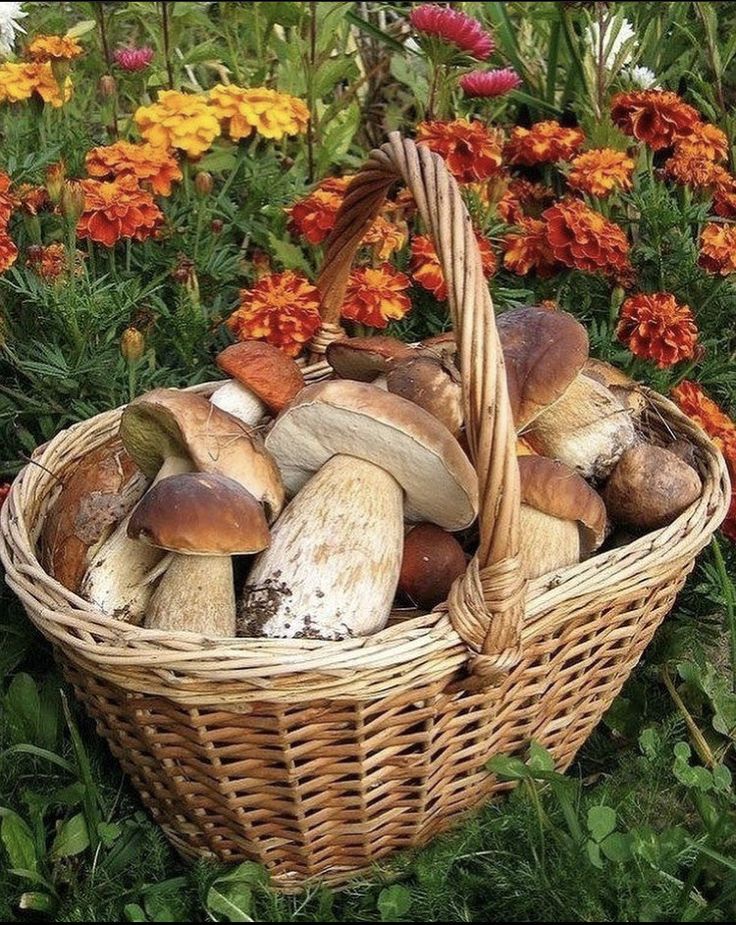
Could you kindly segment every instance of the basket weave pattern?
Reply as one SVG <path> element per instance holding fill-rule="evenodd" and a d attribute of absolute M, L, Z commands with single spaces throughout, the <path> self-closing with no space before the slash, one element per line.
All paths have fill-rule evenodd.
<path fill-rule="evenodd" d="M 268 639 L 220 639 L 134 627 L 111 620 L 47 575 L 37 560 L 35 542 L 66 471 L 117 430 L 121 411 L 108 412 L 58 435 L 16 481 L 0 514 L 0 552 L 8 581 L 37 627 L 54 645 L 69 680 L 152 813 L 176 847 L 188 856 L 210 854 L 225 860 L 254 859 L 264 864 L 280 888 L 293 891 L 312 878 L 338 884 L 396 849 L 421 845 L 502 788 L 482 767 L 493 754 L 522 754 L 532 738 L 551 750 L 560 769 L 565 769 L 624 683 L 726 511 L 729 488 L 724 461 L 709 440 L 668 401 L 650 392 L 645 424 L 653 438 L 665 443 L 679 435 L 695 445 L 704 489 L 701 498 L 669 527 L 524 586 L 516 564 L 519 500 L 515 445 L 492 309 L 469 222 L 457 190 L 439 158 L 395 137 L 372 157 L 350 189 L 332 237 L 320 282 L 327 310 L 319 348 L 339 333 L 336 318 L 353 253 L 397 173 L 411 187 L 443 265 L 460 353 L 469 442 L 481 485 L 480 547 L 472 568 L 457 582 L 446 608 L 432 614 L 396 613 L 386 629 L 370 637 L 332 642 Z M 326 363 L 316 363 L 305 371 L 311 381 L 327 376 Z"/>

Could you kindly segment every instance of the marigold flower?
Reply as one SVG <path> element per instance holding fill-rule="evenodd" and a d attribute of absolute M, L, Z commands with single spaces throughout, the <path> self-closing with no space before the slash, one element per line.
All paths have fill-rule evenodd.
<path fill-rule="evenodd" d="M 513 68 L 507 67 L 500 69 L 495 69 L 488 71 L 474 71 L 461 76 L 459 83 L 461 88 L 466 96 L 472 98 L 495 98 L 506 94 L 518 88 L 522 82 L 517 72 Z"/>
<path fill-rule="evenodd" d="M 79 238 L 89 238 L 108 247 L 112 247 L 124 237 L 142 241 L 154 234 L 164 219 L 150 192 L 140 188 L 135 177 L 129 175 L 120 177 L 112 181 L 102 181 L 91 179 L 81 181 L 85 199 L 84 210 L 77 228 Z"/>
<path fill-rule="evenodd" d="M 405 291 L 411 286 L 409 278 L 389 264 L 385 263 L 376 268 L 364 267 L 354 269 L 350 276 L 342 308 L 342 317 L 374 328 L 385 328 L 390 320 L 402 319 L 411 308 L 411 303 Z"/>
<path fill-rule="evenodd" d="M 540 278 L 546 278 L 552 275 L 558 266 L 547 238 L 547 227 L 544 220 L 521 216 L 516 223 L 520 228 L 506 235 L 503 240 L 503 262 L 506 269 L 520 276 L 523 276 L 534 270 Z"/>
<path fill-rule="evenodd" d="M 26 264 L 37 273 L 45 282 L 50 283 L 68 274 L 68 262 L 66 249 L 63 243 L 53 243 L 44 247 L 29 248 Z M 81 274 L 82 270 L 84 255 L 81 251 L 75 250 L 75 256 L 74 269 L 75 275 Z"/>
<path fill-rule="evenodd" d="M 18 203 L 16 197 L 10 192 L 11 180 L 9 176 L 0 170 L 0 228 L 4 228 L 7 224 L 13 211 Z"/>
<path fill-rule="evenodd" d="M 80 56 L 84 52 L 76 38 L 65 35 L 39 35 L 30 42 L 27 48 L 27 55 L 31 60 L 42 63 L 57 60 L 71 60 Z"/>
<path fill-rule="evenodd" d="M 448 294 L 444 275 L 434 246 L 429 236 L 413 236 L 411 244 L 411 257 L 410 266 L 413 280 L 441 301 L 445 300 Z M 487 238 L 476 231 L 476 239 L 479 245 L 484 275 L 488 278 L 494 274 L 497 268 L 497 259 Z"/>
<path fill-rule="evenodd" d="M 285 210 L 290 217 L 289 227 L 292 233 L 299 234 L 312 244 L 317 245 L 326 239 L 333 227 L 337 213 L 342 203 L 345 186 L 342 182 L 342 178 L 334 178 L 324 182 L 309 194 Z"/>
<path fill-rule="evenodd" d="M 521 224 L 521 220 L 526 216 L 539 217 L 540 213 L 554 200 L 554 193 L 552 189 L 540 183 L 534 183 L 522 178 L 516 178 L 511 181 L 497 205 L 498 214 L 505 223 L 512 225 Z"/>
<path fill-rule="evenodd" d="M 50 201 L 47 189 L 43 186 L 34 185 L 29 183 L 25 183 L 20 185 L 17 190 L 17 197 L 19 208 L 28 215 L 34 216 L 40 212 L 50 208 Z"/>
<path fill-rule="evenodd" d="M 713 222 L 705 225 L 701 233 L 699 263 L 708 272 L 725 276 L 736 273 L 736 226 Z"/>
<path fill-rule="evenodd" d="M 122 70 L 129 72 L 138 72 L 146 69 L 150 64 L 154 56 L 154 52 L 152 48 L 147 46 L 140 47 L 130 46 L 121 46 L 113 51 L 113 59 L 116 65 Z"/>
<path fill-rule="evenodd" d="M 290 356 L 297 356 L 318 330 L 321 324 L 319 291 L 301 274 L 290 270 L 262 277 L 251 290 L 243 289 L 240 293 L 240 307 L 231 314 L 225 324 L 238 340 L 261 339 L 277 346 Z"/>
<path fill-rule="evenodd" d="M 713 208 L 716 215 L 727 218 L 732 218 L 736 217 L 736 181 L 733 177 L 729 177 L 729 181 L 723 180 L 723 184 L 716 187 L 713 192 Z"/>
<path fill-rule="evenodd" d="M 71 82 L 67 77 L 62 91 L 54 76 L 51 63 L 23 62 L 6 62 L 0 65 L 0 103 L 6 102 L 13 103 L 22 102 L 31 98 L 35 92 L 44 102 L 58 108 L 71 98 L 72 89 Z"/>
<path fill-rule="evenodd" d="M 459 119 L 449 122 L 436 121 L 420 123 L 417 128 L 417 142 L 425 145 L 444 158 L 451 172 L 460 183 L 467 183 L 486 179 L 500 171 L 502 163 L 502 151 L 499 133 L 491 131 L 480 122 Z"/>
<path fill-rule="evenodd" d="M 517 125 L 512 131 L 511 136 L 506 145 L 504 153 L 509 162 L 516 165 L 531 166 L 568 160 L 580 149 L 585 139 L 584 133 L 578 128 L 565 127 L 555 120 L 549 120 L 536 123 L 528 129 Z"/>
<path fill-rule="evenodd" d="M 279 140 L 286 135 L 302 134 L 306 131 L 309 119 L 309 110 L 303 101 L 293 96 L 263 87 L 253 88 L 244 88 L 234 85 L 217 85 L 209 92 L 210 107 L 217 118 L 227 129 L 229 137 L 236 141 L 250 136 L 254 131 L 267 138 Z"/>
<path fill-rule="evenodd" d="M 134 176 L 145 186 L 150 186 L 154 193 L 164 196 L 170 196 L 172 189 L 172 182 L 182 180 L 182 173 L 176 158 L 167 150 L 148 143 L 135 144 L 125 141 L 119 141 L 111 145 L 94 148 L 86 154 L 86 168 L 91 177 L 107 177 Z"/>
<path fill-rule="evenodd" d="M 695 353 L 698 331 L 690 306 L 678 303 L 673 294 L 664 292 L 651 293 L 639 293 L 625 300 L 620 309 L 617 330 L 618 339 L 627 345 L 634 355 L 655 362 L 659 368 L 667 368 L 682 360 L 691 359 Z"/>
<path fill-rule="evenodd" d="M 612 99 L 611 112 L 612 120 L 622 131 L 645 143 L 655 151 L 672 146 L 677 140 L 690 133 L 695 125 L 700 122 L 699 114 L 693 107 L 687 104 L 674 92 L 651 89 L 620 93 Z"/>
<path fill-rule="evenodd" d="M 727 137 L 723 131 L 713 124 L 696 122 L 687 134 L 677 138 L 675 145 L 675 153 L 687 156 L 704 158 L 714 161 L 722 161 L 726 159 L 728 151 L 728 142 Z"/>
<path fill-rule="evenodd" d="M 736 424 L 703 390 L 699 384 L 689 380 L 682 380 L 671 392 L 672 397 L 680 409 L 685 414 L 694 421 L 714 440 L 721 450 L 725 449 L 726 445 L 736 439 Z"/>
<path fill-rule="evenodd" d="M 220 133 L 220 126 L 216 116 L 203 95 L 195 94 L 188 94 L 173 90 L 159 91 L 157 102 L 149 106 L 140 106 L 134 116 L 134 121 L 145 140 L 158 147 L 169 149 L 177 148 L 186 152 L 189 157 L 195 158 L 200 156 L 209 149 L 213 141 Z"/>
<path fill-rule="evenodd" d="M 374 260 L 386 261 L 397 251 L 401 250 L 405 246 L 408 236 L 408 229 L 405 221 L 394 222 L 381 215 L 378 215 L 360 243 L 373 249 Z"/>
<path fill-rule="evenodd" d="M 625 276 L 631 272 L 629 260 L 629 242 L 623 229 L 586 205 L 581 200 L 565 199 L 546 209 L 542 216 L 546 224 L 547 239 L 556 260 L 568 267 L 591 273 L 601 273 L 615 277 Z"/>
<path fill-rule="evenodd" d="M 589 150 L 579 155 L 571 162 L 571 169 L 567 177 L 568 185 L 573 189 L 604 199 L 615 190 L 631 190 L 634 161 L 627 154 L 608 148 Z"/>
<path fill-rule="evenodd" d="M 0 229 L 0 273 L 4 272 L 14 264 L 18 255 L 18 251 L 16 246 L 6 231 Z"/>
<path fill-rule="evenodd" d="M 676 153 L 665 162 L 664 173 L 667 178 L 695 189 L 703 189 L 718 190 L 727 188 L 732 185 L 733 180 L 727 170 L 721 165 L 705 157 L 680 153 Z"/>
<path fill-rule="evenodd" d="M 486 60 L 494 50 L 495 44 L 490 34 L 486 32 L 478 21 L 461 12 L 434 4 L 424 4 L 413 9 L 409 17 L 411 25 L 418 31 L 453 45 L 462 51 L 479 60 Z"/>

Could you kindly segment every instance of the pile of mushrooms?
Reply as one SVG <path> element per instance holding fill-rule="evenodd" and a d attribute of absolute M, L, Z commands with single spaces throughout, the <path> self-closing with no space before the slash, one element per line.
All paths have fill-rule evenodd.
<path fill-rule="evenodd" d="M 110 616 L 164 632 L 185 630 L 211 637 L 232 635 L 334 639 L 372 634 L 385 626 L 396 607 L 431 609 L 443 602 L 473 553 L 478 502 L 477 479 L 466 450 L 461 382 L 453 334 L 446 333 L 412 346 L 385 335 L 332 342 L 326 353 L 334 378 L 306 385 L 300 366 L 276 348 L 257 341 L 231 345 L 217 357 L 218 366 L 230 377 L 207 396 L 199 392 L 156 388 L 125 407 L 118 434 L 63 473 L 38 542 L 45 567 L 56 580 Z M 617 368 L 589 357 L 586 330 L 569 314 L 530 307 L 502 314 L 497 321 L 515 424 L 521 485 L 520 556 L 527 577 L 555 581 L 560 570 L 579 563 L 601 548 L 670 524 L 701 495 L 697 450 L 683 440 L 656 446 L 646 432 L 647 394 Z"/>

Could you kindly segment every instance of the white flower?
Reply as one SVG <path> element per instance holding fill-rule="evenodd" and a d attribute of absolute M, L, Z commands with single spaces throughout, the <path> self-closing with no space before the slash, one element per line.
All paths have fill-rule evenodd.
<path fill-rule="evenodd" d="M 650 89 L 658 87 L 656 75 L 652 70 L 644 66 L 635 66 L 628 69 L 629 77 L 634 85 L 641 89 Z"/>
<path fill-rule="evenodd" d="M 19 25 L 19 21 L 28 15 L 23 11 L 21 2 L 0 2 L 0 55 L 6 56 L 12 53 L 17 33 L 25 33 L 25 30 Z"/>
<path fill-rule="evenodd" d="M 615 20 L 606 30 L 603 37 L 603 50 L 604 66 L 608 71 L 614 66 L 618 55 L 625 43 L 635 36 L 635 31 L 631 23 L 626 19 L 621 19 L 617 33 Z M 586 32 L 586 39 L 595 59 L 599 56 L 600 27 L 598 22 L 594 21 L 589 26 Z M 628 63 L 631 57 L 629 53 L 619 65 Z"/>

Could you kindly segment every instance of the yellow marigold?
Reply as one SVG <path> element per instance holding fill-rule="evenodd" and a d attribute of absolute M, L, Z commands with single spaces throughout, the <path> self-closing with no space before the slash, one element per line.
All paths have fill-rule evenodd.
<path fill-rule="evenodd" d="M 240 305 L 227 320 L 226 325 L 238 340 L 262 339 L 283 350 L 289 356 L 297 356 L 318 330 L 321 324 L 319 291 L 301 274 L 290 270 L 262 277 L 252 289 L 240 291 Z"/>
<path fill-rule="evenodd" d="M 189 157 L 197 158 L 210 148 L 213 141 L 220 133 L 220 126 L 216 116 L 203 95 L 188 94 L 173 90 L 159 91 L 157 102 L 150 105 L 139 107 L 134 116 L 134 121 L 145 140 L 160 148 L 184 150 Z"/>
<path fill-rule="evenodd" d="M 722 161 L 726 159 L 728 151 L 728 142 L 727 137 L 723 131 L 713 124 L 696 122 L 691 128 L 688 134 L 678 137 L 675 146 L 675 153 L 695 157 L 700 157 L 715 161 Z"/>
<path fill-rule="evenodd" d="M 589 150 L 579 155 L 571 162 L 571 169 L 567 178 L 568 184 L 571 188 L 599 198 L 605 198 L 615 190 L 630 190 L 632 185 L 632 174 L 635 166 L 632 158 L 622 152 L 607 148 Z"/>
<path fill-rule="evenodd" d="M 46 102 L 57 108 L 70 99 L 72 91 L 71 82 L 67 77 L 62 92 L 54 76 L 50 63 L 25 62 L 19 63 L 7 62 L 0 65 L 0 102 L 16 103 L 28 100 L 36 93 Z"/>
<path fill-rule="evenodd" d="M 357 268 L 351 273 L 342 308 L 342 317 L 374 328 L 385 328 L 390 320 L 398 320 L 404 317 L 411 308 L 411 302 L 406 293 L 410 285 L 410 279 L 387 262 L 377 268 L 365 267 Z"/>
<path fill-rule="evenodd" d="M 558 266 L 547 238 L 546 223 L 541 219 L 522 216 L 517 221 L 518 229 L 505 236 L 503 240 L 503 262 L 506 269 L 521 277 L 534 270 L 540 278 L 546 278 L 552 275 Z"/>
<path fill-rule="evenodd" d="M 703 268 L 712 273 L 725 276 L 736 273 L 736 226 L 713 222 L 705 225 L 701 234 L 699 263 Z"/>
<path fill-rule="evenodd" d="M 676 153 L 665 162 L 664 173 L 667 178 L 695 189 L 725 190 L 732 186 L 733 180 L 727 170 L 721 165 L 705 157 Z"/>
<path fill-rule="evenodd" d="M 135 144 L 125 141 L 119 141 L 111 145 L 94 148 L 86 155 L 86 167 L 89 174 L 94 177 L 105 177 L 134 176 L 145 186 L 150 186 L 154 193 L 164 196 L 170 196 L 172 189 L 172 183 L 183 178 L 177 159 L 167 150 L 148 143 Z"/>
<path fill-rule="evenodd" d="M 92 179 L 81 181 L 85 199 L 84 210 L 79 222 L 77 233 L 80 238 L 89 238 L 108 247 L 112 247 L 122 238 L 132 238 L 139 241 L 148 238 L 156 231 L 163 219 L 163 215 L 149 192 L 140 188 L 134 176 L 123 176 L 109 182 Z"/>
<path fill-rule="evenodd" d="M 210 91 L 209 99 L 212 111 L 227 129 L 230 138 L 237 141 L 250 135 L 255 131 L 264 137 L 278 140 L 287 135 L 296 135 L 306 132 L 310 113 L 304 102 L 293 96 L 263 87 L 245 88 L 234 85 L 218 85 Z"/>
<path fill-rule="evenodd" d="M 39 35 L 32 40 L 27 48 L 27 56 L 32 60 L 38 62 L 47 62 L 55 60 L 71 60 L 80 56 L 83 50 L 76 38 L 65 35 Z"/>
<path fill-rule="evenodd" d="M 18 251 L 16 246 L 6 231 L 0 229 L 0 273 L 3 273 L 13 265 L 18 255 Z"/>
<path fill-rule="evenodd" d="M 408 229 L 405 221 L 393 222 L 379 214 L 363 239 L 362 244 L 372 248 L 375 259 L 379 261 L 386 261 L 397 251 L 402 249 L 406 244 L 408 236 Z"/>
<path fill-rule="evenodd" d="M 480 122 L 458 119 L 450 122 L 435 121 L 419 123 L 417 127 L 417 142 L 425 145 L 444 158 L 450 171 L 460 183 L 469 183 L 484 180 L 499 172 L 502 164 L 501 136 L 499 132 L 491 130 Z"/>
<path fill-rule="evenodd" d="M 667 368 L 683 360 L 693 358 L 698 336 L 698 331 L 692 311 L 688 305 L 678 303 L 673 294 L 664 292 L 639 293 L 625 300 L 621 307 L 616 333 L 621 342 L 625 343 L 634 355 L 655 362 L 658 367 Z"/>
<path fill-rule="evenodd" d="M 553 119 L 536 123 L 528 129 L 517 125 L 513 130 L 504 152 L 511 164 L 530 166 L 568 160 L 582 147 L 585 137 L 580 129 L 563 126 Z"/>

